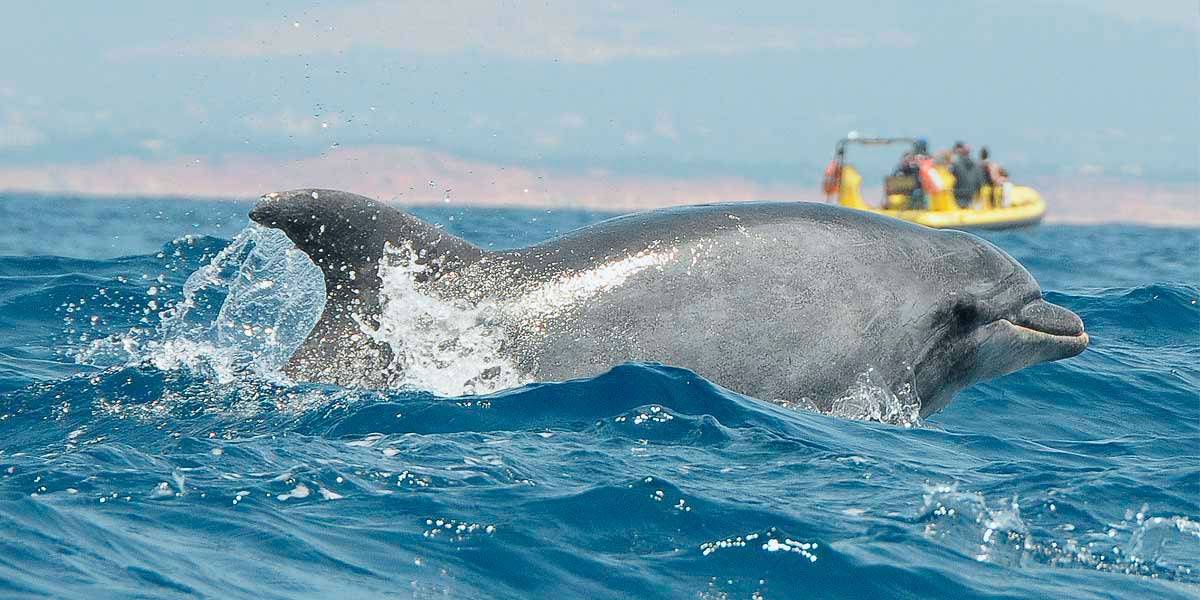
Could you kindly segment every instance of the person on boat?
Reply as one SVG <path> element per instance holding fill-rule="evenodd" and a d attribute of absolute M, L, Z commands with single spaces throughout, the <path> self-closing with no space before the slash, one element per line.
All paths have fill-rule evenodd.
<path fill-rule="evenodd" d="M 893 172 L 893 175 L 898 176 L 910 176 L 915 177 L 917 173 L 916 156 L 911 152 L 905 152 L 901 157 L 899 162 Z"/>
<path fill-rule="evenodd" d="M 1004 168 L 998 166 L 996 177 L 997 184 L 1000 188 L 1000 206 L 1006 208 L 1011 206 L 1013 185 L 1009 179 L 1009 172 Z"/>
<path fill-rule="evenodd" d="M 914 142 L 912 150 L 902 155 L 899 163 L 893 173 L 894 176 L 911 177 L 914 182 L 910 196 L 908 209 L 926 209 L 926 196 L 921 184 L 920 174 L 923 163 L 931 162 L 928 156 L 928 144 L 924 139 L 919 139 Z"/>
<path fill-rule="evenodd" d="M 1003 170 L 998 163 L 990 159 L 990 153 L 988 147 L 982 146 L 980 152 L 980 163 L 982 179 L 982 183 L 988 186 L 989 192 L 988 204 L 993 208 L 1000 207 L 1003 203 L 1001 197 L 1003 190 L 1003 183 L 1007 180 L 1006 171 Z"/>
<path fill-rule="evenodd" d="M 970 153 L 970 147 L 961 140 L 954 144 L 952 151 L 952 160 L 950 164 L 950 170 L 955 179 L 954 190 L 954 197 L 959 208 L 969 208 L 975 196 L 978 192 L 982 184 L 982 176 L 980 167 L 972 160 Z"/>
<path fill-rule="evenodd" d="M 958 205 L 955 199 L 956 177 L 952 172 L 953 154 L 949 151 L 939 154 L 936 161 L 928 160 L 920 164 L 922 170 L 921 179 L 928 202 L 928 210 L 945 211 L 956 209 Z"/>

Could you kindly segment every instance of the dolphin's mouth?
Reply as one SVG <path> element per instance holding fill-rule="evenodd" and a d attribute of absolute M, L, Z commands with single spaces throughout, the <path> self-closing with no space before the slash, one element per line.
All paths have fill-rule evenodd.
<path fill-rule="evenodd" d="M 1010 328 L 1013 334 L 1023 341 L 1034 343 L 1041 347 L 1051 351 L 1054 356 L 1053 360 L 1074 356 L 1082 352 L 1088 346 L 1090 339 L 1084 328 L 1082 320 L 1072 311 L 1039 299 L 1022 308 L 1017 314 L 1010 318 L 1001 319 L 997 322 Z"/>

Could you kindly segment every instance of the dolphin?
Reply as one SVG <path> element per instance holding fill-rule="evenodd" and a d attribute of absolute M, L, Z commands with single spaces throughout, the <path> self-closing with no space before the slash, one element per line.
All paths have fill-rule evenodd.
<path fill-rule="evenodd" d="M 660 362 L 688 369 L 732 391 L 777 403 L 827 409 L 866 375 L 892 392 L 906 390 L 918 400 L 921 418 L 942 409 L 965 387 L 1036 364 L 1078 355 L 1090 341 L 1079 316 L 1047 301 L 1030 273 L 996 246 L 965 232 L 936 230 L 875 214 L 823 204 L 795 202 L 709 204 L 656 210 L 608 219 L 526 248 L 489 252 L 399 210 L 363 196 L 334 190 L 305 189 L 266 194 L 249 215 L 256 223 L 283 231 L 323 272 L 327 296 L 322 315 L 284 369 L 292 379 L 360 387 L 385 387 L 404 377 L 394 346 L 375 335 L 388 324 L 379 316 L 387 310 L 406 310 L 383 290 L 390 265 L 406 263 L 410 284 L 424 296 L 466 307 L 489 307 L 476 315 L 491 322 L 502 339 L 496 351 L 528 380 L 555 381 L 594 376 L 625 362 Z"/>

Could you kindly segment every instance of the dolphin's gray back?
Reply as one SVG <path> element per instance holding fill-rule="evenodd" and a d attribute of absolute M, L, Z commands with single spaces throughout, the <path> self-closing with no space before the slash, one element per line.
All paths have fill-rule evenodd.
<path fill-rule="evenodd" d="M 514 354 L 537 379 L 557 380 L 594 375 L 625 361 L 658 361 L 688 368 L 731 389 L 765 399 L 821 403 L 846 389 L 846 381 L 874 366 L 912 358 L 891 354 L 894 344 L 862 344 L 878 335 L 905 335 L 899 322 L 928 312 L 929 307 L 903 305 L 894 287 L 895 275 L 919 269 L 929 259 L 911 260 L 912 247 L 896 248 L 896 236 L 921 230 L 897 221 L 809 203 L 750 203 L 696 206 L 643 213 L 609 220 L 528 248 L 499 253 L 494 259 L 519 262 L 518 280 L 532 279 L 536 284 L 597 271 L 634 255 L 669 256 L 623 281 L 547 317 L 545 323 L 518 323 L 510 333 L 519 350 Z M 893 261 L 895 273 L 878 273 L 878 260 L 858 260 L 871 254 Z M 544 329 L 554 331 L 553 336 L 527 332 Z"/>
<path fill-rule="evenodd" d="M 601 258 L 620 256 L 639 251 L 652 244 L 677 244 L 710 239 L 731 233 L 753 229 L 757 232 L 765 232 L 777 227 L 788 228 L 788 237 L 861 226 L 861 219 L 827 205 L 797 202 L 750 203 L 697 205 L 639 213 L 612 218 L 568 233 L 536 245 L 497 254 L 518 257 L 530 268 L 586 269 Z M 812 229 L 802 231 L 795 229 L 797 225 Z"/>

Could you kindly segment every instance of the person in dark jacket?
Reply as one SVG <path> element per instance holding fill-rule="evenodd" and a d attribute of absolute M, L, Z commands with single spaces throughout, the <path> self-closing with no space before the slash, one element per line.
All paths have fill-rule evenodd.
<path fill-rule="evenodd" d="M 954 194 L 959 208 L 966 208 L 970 207 L 982 184 L 983 178 L 982 170 L 971 157 L 969 146 L 960 140 L 953 145 L 953 161 L 950 167 L 951 172 L 955 179 Z"/>
<path fill-rule="evenodd" d="M 910 194 L 908 209 L 927 209 L 927 199 L 919 181 L 919 172 L 918 161 L 928 156 L 928 142 L 923 139 L 916 139 L 911 150 L 903 154 L 898 165 L 893 172 L 894 176 L 910 177 L 913 182 L 912 190 Z"/>

